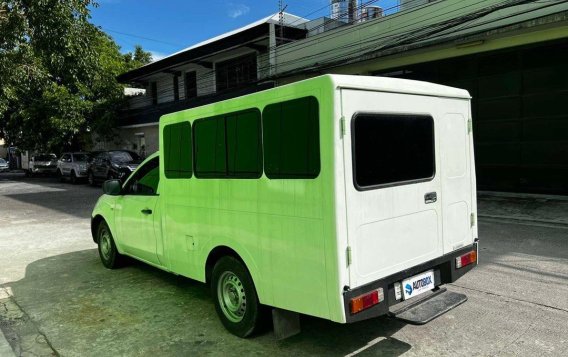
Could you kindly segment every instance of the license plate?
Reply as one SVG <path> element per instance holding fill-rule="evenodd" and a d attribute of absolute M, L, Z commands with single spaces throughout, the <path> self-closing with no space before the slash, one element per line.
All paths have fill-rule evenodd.
<path fill-rule="evenodd" d="M 403 280 L 402 285 L 403 295 L 405 300 L 409 299 L 433 289 L 435 288 L 434 279 L 434 274 L 433 270 L 431 270 L 414 276 L 410 278 Z"/>

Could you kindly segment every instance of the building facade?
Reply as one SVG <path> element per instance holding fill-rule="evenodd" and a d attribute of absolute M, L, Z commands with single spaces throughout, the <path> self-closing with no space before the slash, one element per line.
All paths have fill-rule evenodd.
<path fill-rule="evenodd" d="M 272 76 L 276 70 L 273 53 L 278 46 L 306 37 L 305 19 L 285 13 L 270 16 L 247 26 L 200 43 L 173 54 L 165 58 L 119 76 L 119 81 L 128 85 L 140 87 L 143 91 L 130 91 L 136 94 L 129 97 L 128 105 L 121 114 L 119 125 L 120 138 L 115 142 L 101 142 L 97 148 L 122 148 L 136 151 L 143 155 L 148 155 L 158 150 L 158 119 L 165 114 L 203 105 L 273 87 L 274 81 L 262 79 Z"/>
<path fill-rule="evenodd" d="M 568 112 L 565 107 L 568 96 L 568 4 L 564 1 L 530 1 L 466 0 L 412 1 L 401 2 L 402 10 L 383 17 L 326 32 L 279 47 L 275 52 L 278 84 L 288 83 L 324 73 L 330 73 L 387 76 L 427 81 L 468 89 L 473 98 L 473 116 L 478 188 L 482 190 L 568 194 Z"/>

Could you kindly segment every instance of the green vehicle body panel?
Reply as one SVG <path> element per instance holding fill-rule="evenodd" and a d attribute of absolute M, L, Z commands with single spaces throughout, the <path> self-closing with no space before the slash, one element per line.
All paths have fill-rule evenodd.
<path fill-rule="evenodd" d="M 334 118 L 336 89 L 330 76 L 323 76 L 293 84 L 201 107 L 166 115 L 160 119 L 160 152 L 164 152 L 163 130 L 165 125 L 186 121 L 193 123 L 197 119 L 253 108 L 262 112 L 267 105 L 298 98 L 312 96 L 318 99 L 319 107 L 320 155 L 321 171 L 316 179 L 268 179 L 264 173 L 259 179 L 199 179 L 195 177 L 180 179 L 165 178 L 163 159 L 160 155 L 160 180 L 153 221 L 141 223 L 137 210 L 122 211 L 123 228 L 118 227 L 114 215 L 124 196 L 102 196 L 96 206 L 93 217 L 100 215 L 106 220 L 115 239 L 119 252 L 129 255 L 155 266 L 202 282 L 206 281 L 206 262 L 212 251 L 220 247 L 230 248 L 242 259 L 251 274 L 261 303 L 338 322 L 345 322 L 340 273 L 336 232 L 334 165 L 334 155 L 336 138 L 339 134 L 338 118 Z M 156 260 L 145 252 L 128 247 L 125 243 L 139 239 L 141 229 L 153 229 L 156 237 Z M 152 225 L 153 228 L 134 228 L 137 222 L 141 225 Z"/>

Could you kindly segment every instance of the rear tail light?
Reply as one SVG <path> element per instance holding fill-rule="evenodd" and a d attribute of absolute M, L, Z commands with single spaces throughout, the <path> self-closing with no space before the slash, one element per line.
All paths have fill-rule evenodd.
<path fill-rule="evenodd" d="M 355 314 L 366 309 L 371 307 L 383 301 L 384 301 L 384 295 L 383 288 L 379 288 L 370 292 L 356 297 L 351 299 L 350 304 L 351 314 Z"/>
<path fill-rule="evenodd" d="M 456 268 L 461 268 L 476 262 L 477 260 L 477 253 L 476 251 L 472 251 L 456 258 Z"/>

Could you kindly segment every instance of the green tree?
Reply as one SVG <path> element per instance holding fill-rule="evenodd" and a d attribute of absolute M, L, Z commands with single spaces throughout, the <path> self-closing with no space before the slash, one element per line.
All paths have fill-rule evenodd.
<path fill-rule="evenodd" d="M 134 52 L 129 52 L 124 55 L 125 62 L 129 70 L 134 69 L 152 62 L 153 58 L 151 53 L 143 50 L 142 46 L 138 45 L 135 45 Z"/>
<path fill-rule="evenodd" d="M 118 45 L 105 33 L 89 22 L 89 6 L 98 6 L 90 0 L 10 0 L 0 3 L 0 137 L 24 149 L 58 151 L 88 146 L 92 132 L 107 138 L 113 136 L 117 115 L 124 102 L 123 86 L 116 81 L 116 75 L 151 61 L 151 55 L 139 47 L 128 57 L 122 54 Z"/>

